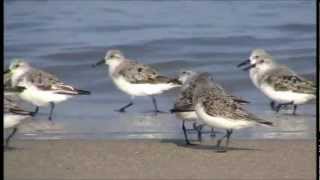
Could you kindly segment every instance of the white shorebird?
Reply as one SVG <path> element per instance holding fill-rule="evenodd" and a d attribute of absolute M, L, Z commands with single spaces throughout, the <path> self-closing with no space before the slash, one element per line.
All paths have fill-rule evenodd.
<path fill-rule="evenodd" d="M 181 88 L 181 91 L 175 102 L 174 107 L 171 111 L 171 112 L 176 114 L 177 118 L 182 120 L 182 129 L 184 133 L 186 144 L 191 144 L 188 138 L 187 134 L 187 130 L 185 126 L 185 121 L 189 122 L 193 122 L 193 127 L 198 133 L 198 140 L 201 141 L 201 130 L 203 126 L 203 122 L 199 121 L 199 119 L 195 111 L 195 108 L 193 102 L 193 98 L 195 89 L 197 85 L 201 85 L 201 83 L 206 82 L 207 77 L 209 73 L 199 73 L 192 71 L 188 70 L 186 71 L 182 71 L 179 75 L 179 79 L 183 84 Z M 242 104 L 248 104 L 249 102 L 237 97 L 233 96 L 229 96 L 237 102 L 238 102 Z M 214 128 L 212 128 L 211 131 L 211 136 L 215 136 Z M 217 83 L 216 86 L 222 89 Z M 199 125 L 196 124 L 201 124 Z"/>
<path fill-rule="evenodd" d="M 9 145 L 9 143 L 11 139 L 15 134 L 18 130 L 18 126 L 24 121 L 31 118 L 33 115 L 33 113 L 28 111 L 24 110 L 16 104 L 15 99 L 10 96 L 5 95 L 4 98 L 4 105 L 3 124 L 4 130 L 10 130 L 12 129 L 11 133 L 8 136 L 5 141 L 5 147 L 6 149 L 10 148 Z M 14 92 L 16 92 L 20 91 L 19 89 Z"/>
<path fill-rule="evenodd" d="M 194 94 L 193 101 L 195 108 L 196 113 L 201 120 L 208 126 L 218 128 L 226 129 L 227 134 L 217 141 L 217 146 L 218 152 L 224 152 L 228 149 L 229 141 L 230 137 L 234 129 L 236 130 L 253 126 L 259 124 L 270 126 L 273 124 L 268 121 L 261 119 L 250 113 L 245 110 L 241 105 L 241 104 L 233 99 L 232 96 L 225 92 L 222 87 L 219 86 L 210 79 L 207 73 L 207 78 L 202 78 L 198 81 L 199 85 L 196 86 Z M 224 138 L 227 138 L 226 143 L 224 148 L 221 148 L 220 144 Z"/>
<path fill-rule="evenodd" d="M 112 80 L 117 87 L 122 91 L 131 96 L 131 99 L 129 103 L 116 111 L 123 112 L 128 108 L 133 105 L 133 98 L 136 96 L 151 96 L 155 110 L 155 112 L 160 112 L 158 109 L 155 97 L 154 96 L 162 93 L 167 90 L 177 87 L 181 86 L 181 82 L 176 79 L 167 77 L 161 75 L 154 69 L 146 65 L 138 63 L 134 60 L 126 59 L 122 53 L 118 50 L 109 50 L 106 54 L 104 58 L 92 66 L 95 67 L 99 65 L 106 64 L 109 66 L 109 74 Z"/>
<path fill-rule="evenodd" d="M 90 93 L 89 91 L 81 90 L 75 88 L 62 82 L 55 76 L 44 71 L 34 68 L 28 63 L 22 60 L 16 60 L 11 63 L 9 69 L 5 73 L 11 73 L 11 83 L 12 87 L 24 87 L 25 89 L 21 94 L 20 92 L 19 97 L 24 100 L 31 103 L 36 106 L 35 115 L 38 111 L 40 106 L 46 106 L 50 105 L 51 109 L 50 108 L 49 120 L 52 120 L 52 116 L 55 104 L 66 100 L 77 95 L 89 95 Z"/>
<path fill-rule="evenodd" d="M 250 77 L 255 86 L 259 89 L 268 97 L 272 100 L 270 104 L 271 108 L 276 111 L 279 112 L 282 106 L 293 105 L 293 114 L 296 114 L 297 105 L 304 104 L 311 100 L 316 98 L 316 87 L 315 83 L 305 79 L 298 75 L 292 70 L 285 65 L 277 64 L 271 55 L 262 49 L 256 49 L 251 52 L 250 59 L 244 62 L 239 64 L 238 67 L 240 67 L 249 64 L 251 64 L 243 69 L 246 70 L 250 70 Z M 275 104 L 278 103 L 278 105 Z"/>

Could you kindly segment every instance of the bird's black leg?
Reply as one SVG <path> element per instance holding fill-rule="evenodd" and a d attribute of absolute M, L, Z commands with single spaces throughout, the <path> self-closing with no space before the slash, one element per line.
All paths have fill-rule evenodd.
<path fill-rule="evenodd" d="M 50 102 L 50 113 L 48 118 L 50 122 L 51 120 L 52 122 L 52 118 L 54 107 L 55 109 L 55 104 L 52 102 Z"/>
<path fill-rule="evenodd" d="M 226 152 L 226 148 L 223 148 L 220 146 L 223 139 L 227 137 L 228 140 L 228 136 L 229 138 L 232 132 L 232 129 L 230 134 L 230 130 L 226 130 L 226 134 L 221 138 L 217 141 L 216 148 L 217 146 L 217 152 Z"/>
<path fill-rule="evenodd" d="M 32 112 L 32 116 L 35 116 L 39 111 L 39 106 L 36 106 L 36 108 L 34 112 Z"/>
<path fill-rule="evenodd" d="M 275 101 L 271 101 L 270 104 L 270 106 L 273 111 L 277 111 L 277 107 L 276 106 Z"/>
<path fill-rule="evenodd" d="M 231 129 L 229 130 L 227 130 L 227 138 L 225 147 L 225 151 L 227 151 L 228 148 L 231 135 L 233 132 L 233 130 Z"/>
<path fill-rule="evenodd" d="M 291 114 L 296 115 L 297 106 L 296 103 L 293 107 L 293 113 Z"/>
<path fill-rule="evenodd" d="M 282 106 L 294 105 L 294 101 L 293 101 L 286 103 L 278 104 L 276 108 L 276 112 L 279 112 Z M 295 107 L 295 109 L 296 109 L 296 108 Z"/>
<path fill-rule="evenodd" d="M 17 131 L 19 129 L 15 127 L 13 130 L 6 139 L 5 142 L 6 140 L 5 148 L 8 149 L 10 148 L 9 144 L 10 140 L 14 135 Z"/>
<path fill-rule="evenodd" d="M 163 113 L 163 111 L 160 111 L 158 108 L 156 98 L 154 96 L 150 96 L 152 97 L 152 101 L 154 106 L 154 112 L 157 113 Z"/>
<path fill-rule="evenodd" d="M 191 144 L 188 138 L 186 126 L 185 128 L 185 120 L 183 120 L 182 124 L 182 128 L 184 135 L 186 144 L 188 145 L 192 145 Z"/>
<path fill-rule="evenodd" d="M 193 123 L 193 128 L 197 131 L 198 141 L 201 142 L 202 142 L 202 129 L 204 125 L 201 124 L 199 125 L 198 126 L 196 122 Z"/>
<path fill-rule="evenodd" d="M 115 111 L 119 112 L 123 112 L 121 113 L 125 112 L 125 110 L 129 107 L 133 105 L 133 103 L 132 99 L 129 103 L 117 110 Z"/>
<path fill-rule="evenodd" d="M 214 128 L 211 128 L 210 136 L 213 138 L 216 137 L 216 132 L 215 134 Z"/>
<path fill-rule="evenodd" d="M 278 113 L 280 111 L 283 104 L 279 104 L 275 107 L 275 111 Z"/>

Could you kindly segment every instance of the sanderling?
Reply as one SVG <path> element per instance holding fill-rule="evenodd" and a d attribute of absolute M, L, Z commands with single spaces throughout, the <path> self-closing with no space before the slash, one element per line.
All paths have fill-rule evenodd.
<path fill-rule="evenodd" d="M 198 134 L 198 140 L 201 141 L 201 130 L 204 125 L 201 121 L 199 121 L 198 117 L 195 111 L 193 100 L 194 91 L 197 85 L 204 82 L 208 77 L 207 78 L 208 74 L 207 72 L 202 73 L 198 73 L 193 71 L 187 70 L 189 71 L 182 71 L 179 76 L 179 80 L 183 83 L 180 94 L 177 98 L 174 107 L 171 111 L 172 113 L 176 113 L 176 115 L 179 119 L 183 120 L 182 127 L 184 134 L 186 143 L 190 145 L 190 143 L 187 136 L 187 130 L 185 127 L 185 121 L 192 122 L 194 122 L 194 129 L 197 130 Z M 238 97 L 232 96 L 230 95 L 231 98 L 240 103 L 245 104 L 249 103 L 249 102 Z M 212 128 L 211 131 L 211 136 L 215 136 L 214 128 Z M 217 83 L 216 87 L 222 89 L 222 87 L 220 87 Z M 201 125 L 196 125 L 199 124 Z"/>
<path fill-rule="evenodd" d="M 194 94 L 193 101 L 195 108 L 196 113 L 201 120 L 208 126 L 219 128 L 226 129 L 227 134 L 217 141 L 217 146 L 218 152 L 224 152 L 228 149 L 229 141 L 230 137 L 234 129 L 239 129 L 249 127 L 260 124 L 271 126 L 272 124 L 271 122 L 261 119 L 252 114 L 248 112 L 242 107 L 240 103 L 233 99 L 232 96 L 225 92 L 222 87 L 210 80 L 207 73 L 207 78 L 201 78 L 201 81 L 198 81 L 199 84 L 196 86 Z M 227 138 L 226 143 L 224 149 L 219 146 L 224 138 Z"/>
<path fill-rule="evenodd" d="M 28 63 L 22 60 L 16 60 L 11 63 L 9 68 L 6 73 L 11 73 L 11 85 L 14 87 L 18 86 L 27 88 L 23 92 L 18 95 L 24 100 L 31 103 L 36 106 L 35 115 L 38 111 L 40 106 L 46 106 L 50 105 L 51 109 L 50 108 L 49 120 L 52 120 L 52 116 L 55 104 L 66 100 L 76 95 L 89 95 L 90 93 L 89 91 L 81 90 L 75 88 L 62 82 L 55 76 L 44 71 L 34 68 Z"/>
<path fill-rule="evenodd" d="M 24 110 L 16 104 L 15 99 L 11 98 L 13 97 L 7 96 L 5 94 L 4 99 L 4 109 L 3 120 L 4 130 L 11 130 L 12 128 L 12 131 L 8 136 L 5 141 L 5 148 L 9 148 L 9 144 L 10 140 L 18 130 L 18 126 L 25 120 L 31 118 L 33 115 L 33 113 L 28 111 Z"/>
<path fill-rule="evenodd" d="M 176 79 L 167 77 L 161 75 L 154 69 L 146 65 L 138 63 L 134 60 L 126 59 L 122 53 L 118 50 L 109 50 L 104 58 L 92 66 L 95 67 L 99 65 L 106 64 L 109 66 L 109 74 L 113 81 L 116 86 L 121 90 L 131 96 L 131 99 L 129 103 L 116 111 L 123 112 L 128 108 L 133 105 L 133 98 L 136 96 L 151 96 L 155 110 L 155 112 L 160 112 L 158 109 L 155 97 L 154 96 L 162 93 L 167 90 L 177 87 L 181 86 L 181 82 Z"/>
<path fill-rule="evenodd" d="M 175 113 L 177 118 L 182 120 L 182 128 L 184 135 L 186 144 L 190 145 L 191 144 L 188 138 L 186 126 L 185 128 L 185 121 L 194 123 L 194 130 L 196 130 L 198 134 L 198 140 L 201 141 L 201 130 L 203 126 L 201 125 L 196 125 L 197 123 L 198 118 L 194 110 L 194 107 L 192 102 L 193 92 L 196 85 L 196 81 L 198 76 L 198 72 L 188 71 L 182 71 L 179 75 L 179 79 L 183 84 L 181 88 L 180 94 L 178 96 L 175 102 L 173 109 L 170 109 L 171 113 Z"/>
<path fill-rule="evenodd" d="M 244 70 L 250 70 L 250 77 L 254 84 L 268 97 L 272 100 L 270 104 L 271 108 L 277 112 L 281 109 L 282 106 L 293 105 L 293 114 L 296 114 L 297 105 L 306 103 L 311 100 L 316 98 L 316 87 L 315 83 L 305 79 L 298 75 L 293 71 L 284 65 L 278 64 L 274 61 L 273 57 L 263 49 L 256 49 L 251 52 L 250 59 L 244 62 L 239 64 L 238 67 L 250 64 L 249 66 L 244 68 Z M 275 105 L 277 101 L 278 105 Z"/>

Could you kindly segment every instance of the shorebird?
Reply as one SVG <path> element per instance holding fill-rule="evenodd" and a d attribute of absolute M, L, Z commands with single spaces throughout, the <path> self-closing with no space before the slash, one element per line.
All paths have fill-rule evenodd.
<path fill-rule="evenodd" d="M 121 112 L 125 112 L 126 109 L 133 105 L 133 100 L 135 96 L 151 96 L 154 107 L 156 113 L 159 112 L 156 100 L 154 96 L 162 93 L 167 90 L 177 87 L 181 86 L 181 82 L 174 78 L 170 78 L 165 76 L 160 75 L 156 70 L 148 66 L 126 58 L 125 57 L 120 50 L 113 49 L 108 51 L 103 59 L 92 66 L 94 67 L 105 64 L 109 65 L 109 75 L 116 86 L 122 91 L 131 96 L 131 99 L 129 103 L 122 107 L 117 111 Z"/>
<path fill-rule="evenodd" d="M 236 101 L 232 98 L 233 96 L 226 93 L 222 87 L 210 80 L 208 74 L 203 74 L 203 78 L 197 82 L 200 84 L 196 86 L 194 94 L 193 101 L 195 108 L 196 113 L 201 120 L 208 126 L 218 128 L 226 129 L 226 135 L 217 141 L 217 152 L 223 152 L 227 151 L 228 146 L 230 137 L 234 130 L 245 128 L 260 124 L 263 125 L 272 126 L 272 122 L 267 121 L 259 118 L 245 110 L 240 103 Z M 220 147 L 222 140 L 227 137 L 226 143 L 224 148 Z"/>
<path fill-rule="evenodd" d="M 34 114 L 38 113 L 39 109 L 39 106 L 46 106 L 50 105 L 50 113 L 48 119 L 52 122 L 52 116 L 55 105 L 55 103 L 59 103 L 77 95 L 89 95 L 90 93 L 89 91 L 81 90 L 75 88 L 62 82 L 55 76 L 49 73 L 39 69 L 34 68 L 30 64 L 23 60 L 16 60 L 11 63 L 9 69 L 5 73 L 11 73 L 11 83 L 12 87 L 23 87 L 26 89 L 21 93 L 19 93 L 19 97 L 24 100 L 31 103 L 36 106 Z"/>
<path fill-rule="evenodd" d="M 196 130 L 198 134 L 198 140 L 200 141 L 202 140 L 201 135 L 201 130 L 203 126 L 201 125 L 197 125 L 198 121 L 198 118 L 194 110 L 194 107 L 192 102 L 193 92 L 196 85 L 196 81 L 199 74 L 197 72 L 191 71 L 182 71 L 179 75 L 179 79 L 182 83 L 184 85 L 182 85 L 180 93 L 177 98 L 174 105 L 173 109 L 170 110 L 171 113 L 175 113 L 177 118 L 182 120 L 182 128 L 184 135 L 186 144 L 190 145 L 191 144 L 188 138 L 187 131 L 188 130 L 185 126 L 185 122 L 193 122 L 193 126 L 194 130 Z"/>
<path fill-rule="evenodd" d="M 293 110 L 292 114 L 296 114 L 297 106 L 301 104 L 305 104 L 311 100 L 316 98 L 316 87 L 315 83 L 305 79 L 300 76 L 292 70 L 286 66 L 281 64 L 276 63 L 272 56 L 263 49 L 256 49 L 252 51 L 249 59 L 244 62 L 239 64 L 238 67 L 240 67 L 249 64 L 251 64 L 243 69 L 246 70 L 250 70 L 250 77 L 255 86 L 262 91 L 265 95 L 271 99 L 270 105 L 272 110 L 279 112 L 282 106 L 293 105 Z"/>
<path fill-rule="evenodd" d="M 6 95 L 4 97 L 4 105 L 3 124 L 4 130 L 10 130 L 12 129 L 11 133 L 9 134 L 5 140 L 5 148 L 8 149 L 10 148 L 9 143 L 11 139 L 15 134 L 18 130 L 18 126 L 24 121 L 31 118 L 34 114 L 31 112 L 24 110 L 16 104 L 15 99 L 10 96 Z M 20 91 L 21 90 L 16 90 L 16 92 Z"/>
<path fill-rule="evenodd" d="M 189 70 L 185 71 L 182 71 L 179 75 L 179 79 L 183 84 L 181 88 L 181 91 L 175 102 L 174 107 L 171 111 L 171 112 L 176 114 L 177 117 L 183 121 L 182 124 L 182 129 L 184 133 L 186 144 L 191 144 L 188 138 L 187 134 L 187 130 L 185 126 L 185 121 L 189 122 L 193 122 L 193 127 L 198 133 L 198 140 L 201 141 L 201 130 L 204 126 L 203 122 L 199 121 L 199 119 L 195 111 L 195 108 L 193 102 L 193 98 L 195 89 L 197 85 L 201 85 L 201 83 L 204 83 L 207 78 L 207 72 L 201 73 L 199 73 Z M 249 102 L 238 97 L 237 97 L 230 95 L 231 98 L 237 102 L 241 103 L 242 104 L 248 104 Z M 211 136 L 215 136 L 214 128 L 212 128 L 211 131 Z M 215 87 L 222 89 L 217 83 Z"/>

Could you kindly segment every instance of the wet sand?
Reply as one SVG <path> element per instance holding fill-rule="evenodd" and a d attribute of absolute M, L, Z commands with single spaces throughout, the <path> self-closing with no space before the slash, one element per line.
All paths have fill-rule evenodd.
<path fill-rule="evenodd" d="M 11 145 L 17 148 L 4 152 L 4 171 L 6 179 L 31 179 L 35 180 L 40 179 L 300 179 L 308 179 L 312 180 L 316 179 L 316 151 L 315 140 L 231 140 L 230 149 L 227 153 L 219 153 L 215 152 L 214 141 L 205 141 L 200 145 L 186 146 L 183 141 L 179 140 L 14 140 Z"/>

